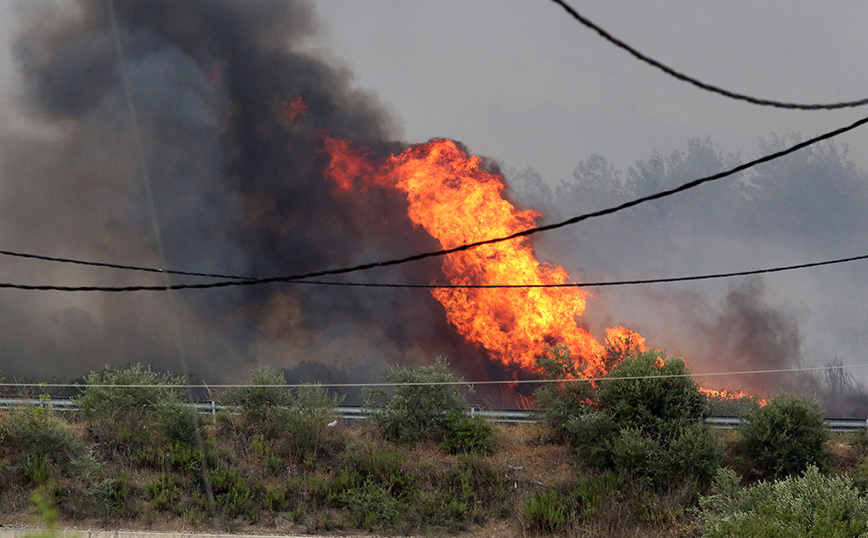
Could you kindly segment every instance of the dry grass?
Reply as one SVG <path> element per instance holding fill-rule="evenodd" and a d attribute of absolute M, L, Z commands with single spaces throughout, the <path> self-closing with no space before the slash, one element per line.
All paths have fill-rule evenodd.
<path fill-rule="evenodd" d="M 547 427 L 536 424 L 496 426 L 493 438 L 494 455 L 472 459 L 493 469 L 512 487 L 508 510 L 500 516 L 489 518 L 483 526 L 466 524 L 457 535 L 469 538 L 518 538 L 532 535 L 523 521 L 523 507 L 531 496 L 558 488 L 567 493 L 579 479 L 593 477 L 589 470 L 575 469 L 570 448 L 558 442 Z M 686 538 L 702 535 L 684 509 L 684 502 L 675 491 L 665 496 L 625 491 L 614 492 L 595 516 L 584 521 L 580 517 L 568 524 L 559 536 L 571 537 L 654 538 Z M 136 489 L 140 516 L 132 519 L 104 518 L 77 519 L 66 523 L 81 528 L 109 528 L 171 532 L 202 532 L 227 529 L 226 521 L 193 525 L 182 516 L 151 509 L 143 491 L 144 485 L 155 480 L 162 470 L 144 468 L 113 459 L 104 463 L 104 476 L 127 476 Z M 340 471 L 344 456 L 339 453 L 325 453 L 314 463 L 284 458 L 277 473 L 264 470 L 266 456 L 253 450 L 246 440 L 221 432 L 218 426 L 209 426 L 217 441 L 217 449 L 233 459 L 232 464 L 246 477 L 264 487 L 273 484 L 286 484 L 288 479 L 312 474 L 326 481 Z M 443 454 L 435 443 L 419 443 L 403 446 L 384 443 L 372 424 L 340 425 L 329 430 L 329 437 L 339 444 L 343 442 L 352 450 L 396 450 L 406 454 L 405 466 L 416 474 L 419 480 L 433 483 L 448 470 L 468 462 L 465 457 Z M 257 524 L 241 518 L 232 522 L 229 530 L 240 533 L 271 534 L 334 534 L 343 514 L 335 509 L 320 509 L 314 514 L 305 514 L 302 519 L 287 512 L 272 514 L 263 511 Z M 29 486 L 7 469 L 9 461 L 0 457 L 0 520 L 9 525 L 33 524 L 35 514 L 28 500 Z M 828 444 L 834 458 L 836 472 L 849 472 L 868 457 L 868 444 L 857 436 L 836 434 Z M 737 440 L 736 431 L 718 430 L 714 434 L 730 447 Z M 447 534 L 447 529 L 427 529 L 421 534 L 435 536 Z M 86 433 L 82 424 L 71 425 L 82 436 Z"/>

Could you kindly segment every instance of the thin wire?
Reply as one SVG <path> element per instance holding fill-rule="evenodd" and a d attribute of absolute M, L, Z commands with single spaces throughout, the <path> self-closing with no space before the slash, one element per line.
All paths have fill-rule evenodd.
<path fill-rule="evenodd" d="M 27 285 L 8 283 L 0 283 L 0 288 L 39 291 L 89 292 L 94 291 L 111 292 L 159 291 L 186 289 L 202 289 L 263 284 L 281 282 L 295 282 L 316 277 L 352 273 L 382 267 L 399 265 L 432 257 L 437 257 L 536 234 L 575 224 L 590 219 L 612 214 L 651 201 L 664 198 L 696 187 L 705 183 L 719 180 L 760 164 L 766 163 L 795 152 L 815 143 L 846 133 L 868 123 L 868 116 L 846 126 L 794 145 L 789 148 L 776 152 L 713 175 L 694 180 L 677 187 L 639 198 L 612 207 L 581 215 L 557 223 L 530 228 L 507 236 L 470 243 L 447 249 L 426 252 L 406 257 L 330 270 L 325 270 L 294 275 L 260 278 L 235 277 L 231 280 L 197 284 L 180 284 L 165 286 L 130 286 L 124 287 Z M 714 277 L 691 277 L 686 279 L 715 278 Z M 141 270 L 132 266 L 125 266 L 125 268 Z M 820 265 L 834 263 L 830 262 L 819 262 Z M 861 257 L 839 261 L 852 261 Z M 767 272 L 774 272 L 774 270 L 761 270 Z M 217 276 L 207 274 L 201 276 Z"/>
<path fill-rule="evenodd" d="M 801 264 L 735 272 L 662 278 L 609 281 L 598 281 L 570 283 L 528 284 L 406 284 L 384 283 L 341 282 L 310 280 L 287 281 L 287 283 L 326 286 L 417 289 L 505 289 L 604 287 L 696 281 L 766 274 L 833 265 L 868 259 L 868 254 L 851 257 Z M 105 287 L 88 287 L 34 286 L 4 283 L 0 283 L 0 288 L 36 290 L 41 291 L 163 291 L 165 287 L 155 286 L 142 286 L 134 290 L 130 287 L 121 288 Z M 196 286 L 188 284 L 186 288 L 179 287 L 184 285 L 177 285 L 172 289 L 188 289 Z M 185 272 L 166 270 L 165 273 L 180 274 L 190 274 Z M 245 280 L 253 280 L 246 277 L 230 277 Z M 127 266 L 131 270 L 140 270 L 140 268 Z M 215 277 L 215 275 L 206 274 L 201 276 Z"/>
<path fill-rule="evenodd" d="M 554 379 L 536 379 L 481 381 L 420 382 L 392 383 L 388 382 L 376 383 L 337 383 L 293 384 L 225 384 L 173 385 L 169 384 L 143 385 L 103 384 L 96 385 L 82 384 L 22 383 L 0 383 L 0 387 L 35 387 L 58 388 L 86 388 L 92 386 L 104 388 L 184 388 L 221 389 L 250 388 L 303 388 L 312 386 L 326 388 L 392 387 L 411 386 L 493 385 L 510 384 L 545 384 L 549 383 L 584 382 L 678 378 L 694 378 L 728 376 L 772 374 L 851 369 L 868 367 L 867 364 L 842 365 L 761 370 L 753 370 L 730 372 L 670 374 L 650 376 L 628 376 Z"/>
<path fill-rule="evenodd" d="M 610 43 L 626 51 L 639 60 L 652 66 L 679 80 L 689 83 L 701 89 L 733 99 L 747 102 L 756 105 L 797 110 L 830 110 L 859 107 L 868 104 L 868 98 L 853 101 L 824 104 L 803 104 L 763 99 L 730 91 L 701 81 L 680 72 L 646 55 L 614 36 L 579 13 L 563 0 L 551 0 L 556 4 L 560 6 L 575 19 L 580 23 L 593 30 Z"/>
<path fill-rule="evenodd" d="M 327 286 L 418 289 L 516 289 L 605 287 L 695 281 L 757 275 L 833 265 L 868 259 L 868 254 L 853 257 L 771 268 L 724 273 L 664 278 L 568 283 L 532 284 L 406 284 L 384 283 L 338 282 L 307 280 L 284 281 L 285 283 Z M 82 286 L 76 287 L 0 283 L 0 288 L 46 291 L 85 292 L 99 291 L 108 292 L 156 291 L 209 288 L 232 285 L 255 284 L 260 283 L 251 280 L 234 283 L 196 284 L 181 284 L 169 286 L 140 286 L 118 287 Z"/>
<path fill-rule="evenodd" d="M 551 288 L 571 288 L 615 286 L 683 282 L 746 276 L 780 272 L 838 264 L 868 259 L 868 254 L 854 257 L 795 265 L 763 269 L 736 272 L 665 278 L 610 281 L 546 284 L 469 284 L 465 285 L 429 284 L 404 284 L 318 281 L 295 281 L 290 283 L 301 284 L 335 286 L 396 288 L 443 289 L 470 289 Z"/>
<path fill-rule="evenodd" d="M 121 39 L 113 0 L 107 0 L 112 33 L 118 57 L 118 66 L 135 144 L 137 151 L 138 163 L 150 217 L 154 237 L 161 266 L 167 265 L 159 218 L 156 210 L 150 176 L 143 146 L 137 112 L 128 75 L 126 70 L 123 46 Z M 200 459 L 203 483 L 213 522 L 218 523 L 216 506 L 206 454 L 204 441 L 200 431 L 198 414 L 193 414 L 194 435 Z M 174 292 L 170 290 L 166 297 L 170 316 L 173 320 L 172 329 L 182 373 L 185 378 L 189 378 L 186 347 L 181 329 Z M 161 277 L 164 281 L 168 290 L 171 286 L 171 277 L 165 272 L 161 271 Z M 187 396 L 190 403 L 195 399 L 191 389 L 187 389 Z"/>
<path fill-rule="evenodd" d="M 214 278 L 248 280 L 252 277 L 213 273 L 207 273 L 165 269 L 101 262 L 97 262 L 70 258 L 56 257 L 4 250 L 0 250 L 0 255 L 5 256 L 69 264 L 99 267 L 144 272 L 170 274 L 184 276 L 192 276 Z"/>

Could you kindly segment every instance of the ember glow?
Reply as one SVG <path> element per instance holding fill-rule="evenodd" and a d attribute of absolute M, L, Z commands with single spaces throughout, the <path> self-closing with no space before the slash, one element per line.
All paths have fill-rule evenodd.
<path fill-rule="evenodd" d="M 501 196 L 506 187 L 503 178 L 484 169 L 480 158 L 468 154 L 450 139 L 436 139 L 413 146 L 376 164 L 363 151 L 344 140 L 326 137 L 325 148 L 332 159 L 327 171 L 339 191 L 376 187 L 399 190 L 405 194 L 409 203 L 408 213 L 413 223 L 438 240 L 443 248 L 509 235 L 534 226 L 539 213 L 519 210 Z M 555 288 L 437 289 L 431 292 L 444 307 L 448 319 L 465 339 L 484 348 L 494 360 L 532 370 L 535 358 L 548 346 L 564 343 L 583 365 L 585 376 L 596 376 L 606 374 L 601 357 L 604 346 L 576 322 L 585 309 L 587 293 L 577 287 Z M 529 239 L 519 238 L 444 256 L 442 270 L 449 283 L 454 285 L 561 284 L 570 282 L 570 277 L 562 267 L 537 261 Z M 618 326 L 608 331 L 607 340 L 620 341 L 631 332 Z M 636 335 L 631 341 L 636 345 L 643 346 L 645 341 Z"/>
<path fill-rule="evenodd" d="M 291 122 L 295 122 L 301 118 L 304 114 L 308 107 L 307 103 L 299 96 L 297 96 L 291 100 L 285 101 L 281 106 L 283 113 Z"/>

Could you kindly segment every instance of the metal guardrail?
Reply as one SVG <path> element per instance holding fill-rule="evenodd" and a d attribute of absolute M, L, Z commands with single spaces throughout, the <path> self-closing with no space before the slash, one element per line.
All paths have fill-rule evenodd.
<path fill-rule="evenodd" d="M 477 408 L 470 408 L 470 417 L 481 416 L 492 422 L 499 423 L 530 423 L 537 422 L 541 415 L 541 411 L 531 410 L 497 410 Z M 19 406 L 45 406 L 49 405 L 54 409 L 60 411 L 79 411 L 78 405 L 75 400 L 62 399 L 46 401 L 30 398 L 0 398 L 0 409 L 8 409 Z M 827 430 L 834 432 L 849 432 L 868 429 L 868 420 L 858 419 L 826 419 L 825 424 Z M 341 419 L 354 421 L 366 419 L 372 412 L 364 407 L 346 406 L 336 407 L 335 412 Z M 193 404 L 201 414 L 215 415 L 219 411 L 225 411 L 231 413 L 237 413 L 237 407 L 220 405 L 213 401 L 208 402 L 197 402 Z M 737 417 L 708 417 L 705 422 L 711 427 L 717 429 L 734 429 L 741 423 L 741 419 Z"/>

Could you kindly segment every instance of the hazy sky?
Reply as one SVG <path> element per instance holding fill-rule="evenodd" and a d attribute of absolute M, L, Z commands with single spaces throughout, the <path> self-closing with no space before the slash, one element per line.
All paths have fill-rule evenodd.
<path fill-rule="evenodd" d="M 743 156 L 756 156 L 757 136 L 798 131 L 806 137 L 847 124 L 868 114 L 868 107 L 834 112 L 806 112 L 769 109 L 733 101 L 696 89 L 638 61 L 572 19 L 563 9 L 548 0 L 504 1 L 489 0 L 424 2 L 400 0 L 341 1 L 317 0 L 321 30 L 314 43 L 353 70 L 359 85 L 376 93 L 403 124 L 407 141 L 423 141 L 435 136 L 453 137 L 468 144 L 472 151 L 516 167 L 533 166 L 551 183 L 570 176 L 577 162 L 597 152 L 622 169 L 656 149 L 664 154 L 683 147 L 689 138 L 710 136 L 726 152 L 741 152 Z M 709 2 L 680 1 L 628 2 L 615 0 L 604 2 L 571 2 L 574 8 L 617 37 L 674 68 L 717 86 L 763 98 L 804 102 L 832 102 L 868 96 L 868 51 L 863 23 L 868 17 L 868 2 L 747 1 Z M 868 129 L 842 138 L 862 165 L 868 164 Z"/>
<path fill-rule="evenodd" d="M 653 153 L 685 149 L 688 139 L 710 137 L 724 153 L 740 153 L 742 162 L 758 156 L 758 138 L 797 131 L 807 138 L 868 117 L 868 108 L 810 112 L 763 108 L 705 92 L 643 64 L 583 26 L 550 0 L 501 1 L 317 0 L 318 30 L 304 46 L 352 74 L 354 85 L 371 93 L 389 110 L 405 142 L 423 142 L 434 136 L 464 141 L 471 152 L 497 160 L 506 168 L 533 167 L 553 186 L 570 177 L 579 162 L 599 153 L 622 171 Z M 572 4 L 579 12 L 644 53 L 705 82 L 761 98 L 809 103 L 847 101 L 868 97 L 867 53 L 863 23 L 868 17 L 868 2 L 698 2 L 674 0 L 639 2 L 610 1 Z M 0 214 L 2 246 L 47 254 L 135 262 L 137 258 L 108 239 L 101 247 L 91 237 L 107 230 L 100 221 L 76 228 L 90 216 L 77 205 L 106 199 L 102 190 L 90 200 L 76 183 L 138 181 L 123 153 L 107 146 L 124 143 L 104 127 L 112 100 L 104 100 L 104 116 L 83 116 L 40 128 L 12 107 L 22 86 L 14 67 L 15 0 L 0 0 L 0 127 L 28 151 L 3 146 L 10 170 L 1 183 L 13 209 Z M 864 345 L 865 301 L 850 285 L 865 280 L 855 269 L 849 282 L 838 282 L 840 273 L 807 272 L 768 278 L 768 308 L 796 312 L 809 351 L 826 350 L 850 362 L 859 360 Z M 740 238 L 697 235 L 695 224 L 688 239 L 698 246 L 681 261 L 663 243 L 626 237 L 646 260 L 647 277 L 746 269 L 815 261 L 811 245 L 765 236 L 754 244 L 776 248 L 745 250 Z M 665 319 L 668 326 L 696 315 L 687 310 L 666 317 L 657 287 L 648 292 L 600 292 L 595 323 L 633 323 L 662 348 L 669 327 L 655 328 L 651 321 Z M 68 330 L 69 340 L 81 334 L 76 323 L 115 318 L 114 309 L 126 309 L 119 299 L 93 296 L 106 304 L 77 304 L 85 298 L 46 296 L 32 316 L 51 331 Z M 603 264 L 604 258 L 586 263 L 577 226 L 564 235 L 548 234 L 537 242 L 541 254 L 556 252 L 569 271 L 591 265 L 608 276 L 636 278 L 636 263 Z M 181 157 L 201 161 L 202 185 L 213 187 L 231 179 L 200 146 Z M 868 168 L 868 126 L 835 140 L 858 164 Z M 412 303 L 398 293 L 388 309 L 361 292 L 352 299 L 359 318 Z M 288 293 L 267 305 L 275 320 L 295 319 L 289 314 L 302 310 Z M 15 295 L 21 303 L 2 303 L 13 295 L 0 294 L 0 312 L 16 318 L 35 303 L 33 296 Z M 270 254 L 295 255 L 270 246 L 267 252 L 248 252 L 250 265 L 266 273 L 287 267 L 262 262 Z M 103 358 L 92 347 L 108 340 L 97 329 L 79 349 L 99 366 Z M 185 249 L 187 265 L 222 254 L 205 241 L 200 249 Z M 713 298 L 705 283 L 686 289 L 710 297 L 707 310 L 715 312 L 729 282 L 724 283 Z M 843 256 L 861 254 L 843 248 L 859 249 L 860 229 L 837 238 Z M 275 344 L 274 358 L 305 357 L 309 347 L 324 355 L 319 339 L 295 354 Z M 682 224 L 702 215 L 702 209 L 672 201 Z M 33 240 L 19 229 L 50 202 L 62 208 L 26 228 Z M 384 333 L 382 340 L 370 339 L 370 355 L 381 355 L 384 344 L 404 340 Z M 292 73 L 256 72 L 257 82 L 292 80 Z M 164 90 L 157 75 L 139 80 L 140 90 Z M 349 253 L 369 261 L 384 257 L 373 240 L 371 250 Z M 20 323 L 23 343 L 38 332 L 26 316 Z M 53 333 L 32 340 L 56 342 L 59 353 L 72 347 Z M 73 79 L 98 86 L 99 78 L 85 68 Z M 73 0 L 23 0 L 28 7 L 40 4 L 74 5 Z M 179 208 L 179 214 L 202 215 L 208 207 L 191 204 Z M 222 124 L 214 123 L 206 140 L 215 145 L 222 135 Z M 217 330 L 202 322 L 201 341 L 211 343 Z M 174 149 L 176 138 L 157 128 L 153 135 Z M 41 20 L 29 30 L 39 44 L 41 29 L 53 26 Z M 46 278 L 71 277 L 68 268 L 57 266 Z M 330 339 L 342 328 L 327 323 L 321 338 Z M 275 324 L 275 342 L 293 330 Z M 250 362 L 268 355 L 250 344 Z M 103 8 L 103 0 L 82 2 L 95 13 Z M 265 185 L 264 197 L 273 198 L 281 185 Z M 341 84 L 316 91 L 342 96 Z M 415 328 L 426 324 L 395 310 Z M 363 115 L 379 125 L 380 115 L 362 109 Z M 183 64 L 166 63 L 158 73 L 165 74 Z M 334 305 L 324 300 L 314 306 L 327 313 Z M 72 94 L 61 81 L 51 91 Z M 216 100 L 214 116 L 229 115 Z M 302 219 L 302 236 L 316 231 Z M 56 196 L 57 186 L 70 189 L 70 196 Z M 190 182 L 178 190 L 185 195 L 195 191 Z M 298 145 L 299 159 L 314 153 Z M 81 167 L 78 177 L 70 173 L 68 163 Z M 32 161 L 28 152 L 37 152 L 45 163 Z M 351 237 L 335 227 L 335 240 Z M 277 19 L 281 29 L 297 19 Z M 31 134 L 44 140 L 30 146 Z M 70 55 L 72 64 L 87 53 Z M 560 207 L 569 216 L 581 211 Z M 136 305 L 143 319 L 149 310 Z M 235 361 L 234 347 L 224 354 Z M 680 308 L 687 300 L 670 300 Z M 359 346 L 332 346 L 353 351 Z M 294 213 L 280 210 L 280 219 Z M 118 333 L 136 333 L 125 326 Z M 254 183 L 259 173 L 244 179 Z"/>

